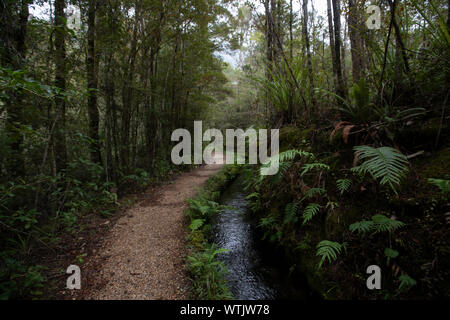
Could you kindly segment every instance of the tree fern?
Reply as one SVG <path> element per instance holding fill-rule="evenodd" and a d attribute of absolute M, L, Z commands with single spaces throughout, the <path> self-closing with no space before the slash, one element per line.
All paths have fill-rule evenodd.
<path fill-rule="evenodd" d="M 336 181 L 336 183 L 337 187 L 341 195 L 347 191 L 350 187 L 352 183 L 353 182 L 349 179 L 340 179 Z"/>
<path fill-rule="evenodd" d="M 338 255 L 342 253 L 342 251 L 346 249 L 346 243 L 341 244 L 336 242 L 334 242 L 327 240 L 323 240 L 318 244 L 316 248 L 317 248 L 316 256 L 320 256 L 320 261 L 318 265 L 319 270 L 327 259 L 329 263 L 332 263 L 337 260 Z"/>
<path fill-rule="evenodd" d="M 310 203 L 305 209 L 303 213 L 303 225 L 310 221 L 314 216 L 318 214 L 321 208 L 321 206 L 320 205 L 315 203 Z"/>
<path fill-rule="evenodd" d="M 393 191 L 397 193 L 395 185 L 396 186 L 400 185 L 401 181 L 406 175 L 408 171 L 408 159 L 401 153 L 393 148 L 387 147 L 375 148 L 368 146 L 359 146 L 354 148 L 357 155 L 363 162 L 360 166 L 353 168 L 352 171 L 360 174 L 370 173 L 375 180 L 380 179 L 380 184 L 390 186 Z"/>

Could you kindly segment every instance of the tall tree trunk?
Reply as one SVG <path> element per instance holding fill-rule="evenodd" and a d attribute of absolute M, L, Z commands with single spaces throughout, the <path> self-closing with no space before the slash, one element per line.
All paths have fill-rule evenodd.
<path fill-rule="evenodd" d="M 136 7 L 135 23 L 133 29 L 133 34 L 131 44 L 128 67 L 122 93 L 122 125 L 121 153 L 121 167 L 124 172 L 129 172 L 130 152 L 130 146 L 131 122 L 133 111 L 133 81 L 135 74 L 135 68 L 137 53 L 137 34 L 140 8 Z"/>
<path fill-rule="evenodd" d="M 88 7 L 88 33 L 87 56 L 86 62 L 87 70 L 88 99 L 89 130 L 89 136 L 92 141 L 90 156 L 92 162 L 101 164 L 101 158 L 99 138 L 99 113 L 97 105 L 98 74 L 97 62 L 95 36 L 96 38 L 96 21 L 97 1 L 93 0 L 89 0 Z"/>
<path fill-rule="evenodd" d="M 330 44 L 332 62 L 333 72 L 333 77 L 335 89 L 336 93 L 337 91 L 339 86 L 338 77 L 338 69 L 335 48 L 335 41 L 334 26 L 332 9 L 331 0 L 327 0 L 327 7 L 328 25 Z"/>
<path fill-rule="evenodd" d="M 273 69 L 273 37 L 271 17 L 270 0 L 265 0 L 264 3 L 265 7 L 266 25 L 266 32 L 265 36 L 266 42 L 266 55 L 267 65 L 266 74 L 266 78 L 269 82 L 272 79 L 271 72 Z M 270 120 L 271 117 L 272 107 L 269 98 L 266 92 L 265 102 L 266 114 Z"/>
<path fill-rule="evenodd" d="M 55 86 L 61 90 L 55 100 L 56 110 L 56 114 L 55 143 L 56 168 L 58 172 L 66 168 L 67 154 L 65 130 L 66 116 L 66 103 L 64 93 L 66 90 L 66 50 L 65 46 L 66 24 L 66 19 L 65 12 L 66 4 L 65 0 L 55 0 L 54 4 L 55 6 L 55 16 L 54 20 L 55 28 Z"/>
<path fill-rule="evenodd" d="M 364 71 L 363 68 L 363 52 L 361 34 L 362 31 L 361 20 L 362 22 L 360 10 L 357 5 L 357 0 L 349 0 L 349 9 L 348 20 L 349 34 L 351 46 L 352 70 L 353 82 L 359 82 Z"/>
<path fill-rule="evenodd" d="M 392 17 L 393 21 L 392 21 L 395 32 L 397 46 L 397 50 L 400 50 L 401 56 L 403 59 L 403 64 L 407 75 L 410 71 L 410 68 L 407 54 L 405 46 L 401 35 L 401 31 L 396 18 L 396 11 L 395 0 L 390 0 L 389 2 L 392 13 Z"/>
<path fill-rule="evenodd" d="M 310 87 L 310 92 L 312 104 L 314 107 L 316 104 L 314 90 L 315 85 L 314 84 L 313 72 L 312 65 L 312 60 L 310 46 L 310 41 L 308 29 L 308 0 L 303 0 L 303 26 L 302 28 L 304 41 L 307 60 L 307 65 L 309 77 Z"/>
<path fill-rule="evenodd" d="M 290 61 L 293 61 L 293 0 L 290 0 L 290 4 L 289 11 L 290 9 L 289 16 L 289 42 L 290 48 L 289 46 L 290 52 Z"/>
<path fill-rule="evenodd" d="M 340 0 L 332 0 L 333 8 L 334 26 L 335 48 L 334 47 L 335 55 L 335 61 L 337 77 L 338 86 L 336 92 L 340 97 L 346 98 L 346 92 L 344 84 L 341 61 L 341 48 L 342 44 L 341 37 L 341 17 Z"/>

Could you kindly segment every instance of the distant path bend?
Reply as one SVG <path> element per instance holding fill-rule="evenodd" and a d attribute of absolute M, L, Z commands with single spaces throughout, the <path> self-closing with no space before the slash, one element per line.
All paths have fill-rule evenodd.
<path fill-rule="evenodd" d="M 143 201 L 128 209 L 124 216 L 119 219 L 109 232 L 95 256 L 90 258 L 82 270 L 87 268 L 96 273 L 90 276 L 86 289 L 82 288 L 82 299 L 143 300 L 168 300 L 187 299 L 189 284 L 186 274 L 185 265 L 186 249 L 185 245 L 186 235 L 184 211 L 187 207 L 186 199 L 196 195 L 198 188 L 202 187 L 209 177 L 221 169 L 222 165 L 206 165 L 187 173 L 181 174 L 173 183 L 162 186 L 152 200 Z"/>

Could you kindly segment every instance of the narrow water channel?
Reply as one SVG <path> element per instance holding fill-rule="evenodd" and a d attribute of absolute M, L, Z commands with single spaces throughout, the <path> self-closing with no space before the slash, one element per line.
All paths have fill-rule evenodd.
<path fill-rule="evenodd" d="M 221 203 L 233 208 L 224 210 L 218 215 L 213 224 L 213 241 L 223 248 L 230 250 L 219 257 L 225 264 L 229 272 L 227 278 L 234 296 L 238 300 L 306 299 L 310 296 L 308 290 L 298 282 L 289 277 L 289 266 L 284 264 L 281 258 L 270 249 L 261 241 L 256 229 L 256 223 L 252 222 L 246 202 L 246 196 L 242 189 L 243 181 L 242 177 L 236 180 L 222 196 Z"/>

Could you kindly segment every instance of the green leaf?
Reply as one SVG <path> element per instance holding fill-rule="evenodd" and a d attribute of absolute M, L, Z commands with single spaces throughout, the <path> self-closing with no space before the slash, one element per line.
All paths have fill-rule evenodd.
<path fill-rule="evenodd" d="M 191 223 L 189 227 L 192 231 L 198 230 L 200 228 L 204 225 L 205 221 L 204 219 L 194 219 Z"/>
<path fill-rule="evenodd" d="M 353 168 L 352 171 L 361 174 L 370 173 L 375 180 L 380 180 L 380 185 L 387 185 L 397 194 L 396 186 L 400 185 L 402 179 L 406 177 L 408 170 L 409 172 L 408 165 L 409 163 L 406 157 L 396 149 L 388 147 L 375 148 L 368 146 L 358 146 L 354 148 L 356 154 L 363 163 L 359 166 Z"/>
<path fill-rule="evenodd" d="M 310 203 L 305 209 L 303 213 L 303 225 L 310 221 L 314 216 L 318 214 L 321 208 L 322 208 L 321 205 L 314 203 Z"/>

